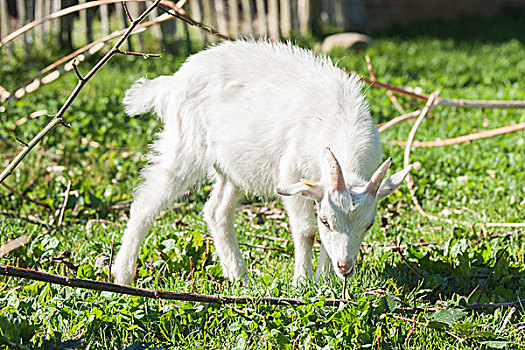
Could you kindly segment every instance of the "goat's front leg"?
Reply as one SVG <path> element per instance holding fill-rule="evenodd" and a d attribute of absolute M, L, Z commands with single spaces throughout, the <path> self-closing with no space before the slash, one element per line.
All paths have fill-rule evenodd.
<path fill-rule="evenodd" d="M 295 286 L 301 279 L 313 277 L 312 264 L 312 251 L 317 229 L 313 201 L 302 197 L 284 197 L 283 203 L 288 213 L 294 244 L 295 254 L 294 277 Z"/>
<path fill-rule="evenodd" d="M 241 192 L 230 182 L 219 176 L 217 181 L 213 188 L 211 195 L 204 208 L 204 217 L 212 234 L 215 248 L 218 254 L 225 277 L 232 281 L 239 280 L 248 281 L 247 268 L 243 257 L 240 251 L 234 226 L 235 209 Z"/>
<path fill-rule="evenodd" d="M 332 273 L 332 271 L 333 273 L 331 260 L 323 244 L 321 243 L 319 259 L 317 268 L 316 273 L 316 280 L 318 281 L 322 278 Z"/>

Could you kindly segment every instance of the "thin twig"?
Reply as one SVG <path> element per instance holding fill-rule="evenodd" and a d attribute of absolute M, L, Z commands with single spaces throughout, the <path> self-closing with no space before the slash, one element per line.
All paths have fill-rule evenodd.
<path fill-rule="evenodd" d="M 35 204 L 44 208 L 49 211 L 51 210 L 51 207 L 47 204 L 36 200 L 31 198 L 24 194 L 19 192 L 13 188 L 4 183 L 1 183 L 1 185 L 15 195 L 16 195 L 27 201 Z"/>
<path fill-rule="evenodd" d="M 273 241 L 288 242 L 289 240 L 285 238 L 272 236 L 259 234 L 254 233 L 250 232 L 245 232 L 246 237 L 247 236 L 259 238 Z"/>
<path fill-rule="evenodd" d="M 112 239 L 110 255 L 108 270 L 108 275 L 107 282 L 111 282 L 112 278 L 112 267 L 114 252 L 114 243 L 113 239 Z"/>
<path fill-rule="evenodd" d="M 447 99 L 439 98 L 439 105 L 470 108 L 525 108 L 525 100 L 478 100 L 456 99 Z M 360 75 L 360 79 L 364 82 L 372 86 L 382 88 L 407 97 L 420 100 L 426 101 L 429 99 L 429 95 L 417 93 L 410 91 L 406 88 L 394 85 L 382 83 L 375 81 L 375 82 L 368 78 Z"/>
<path fill-rule="evenodd" d="M 212 35 L 221 39 L 226 40 L 232 41 L 236 39 L 224 34 L 219 32 L 215 29 L 205 24 L 198 22 L 189 16 L 183 11 L 173 12 L 167 9 L 162 6 L 159 6 L 159 9 L 172 16 L 179 19 L 192 26 L 196 27 L 205 31 Z"/>
<path fill-rule="evenodd" d="M 37 134 L 29 143 L 27 147 L 23 148 L 21 152 L 12 160 L 0 175 L 0 183 L 4 181 L 21 162 L 25 157 L 44 137 L 46 135 L 59 124 L 66 125 L 63 120 L 64 115 L 85 85 L 100 69 L 116 52 L 133 31 L 138 24 L 152 11 L 157 7 L 161 0 L 157 0 L 148 8 L 134 21 L 131 24 L 118 41 L 108 53 L 98 61 L 95 65 L 86 75 L 83 80 L 80 80 L 75 88 L 69 96 L 58 112 L 48 125 Z"/>
<path fill-rule="evenodd" d="M 19 213 L 8 212 L 4 211 L 0 211 L 0 215 L 20 219 L 33 224 L 41 225 L 47 227 L 49 227 L 48 223 L 32 215 L 30 215 L 26 217 L 19 215 Z"/>
<path fill-rule="evenodd" d="M 94 7 L 97 7 L 101 5 L 105 5 L 117 3 L 136 2 L 145 2 L 151 0 L 95 0 L 84 3 L 72 6 L 65 8 L 34 21 L 27 24 L 6 36 L 0 42 L 0 47 L 4 46 L 4 45 L 23 34 L 36 27 L 43 24 L 50 20 L 59 18 L 67 15 Z M 185 3 L 180 1 L 175 5 L 171 1 L 163 0 L 162 3 L 164 5 L 170 7 L 176 6 L 180 8 Z"/>
<path fill-rule="evenodd" d="M 474 304 L 479 304 L 479 302 L 485 289 L 493 275 L 497 265 L 499 261 L 508 248 L 506 247 L 505 247 L 496 259 L 495 263 L 490 272 L 476 300 L 476 303 Z"/>
<path fill-rule="evenodd" d="M 128 3 L 124 2 L 122 3 L 124 10 L 124 11 L 127 17 L 130 22 L 133 22 L 133 19 L 127 7 L 127 4 Z"/>
<path fill-rule="evenodd" d="M 62 225 L 65 209 L 67 205 L 69 197 L 69 193 L 71 188 L 71 180 L 68 180 L 67 188 L 66 190 L 64 199 L 60 213 L 57 225 L 57 227 L 60 227 Z"/>
<path fill-rule="evenodd" d="M 404 160 L 404 165 L 405 167 L 409 166 L 411 149 L 416 133 L 423 120 L 430 109 L 435 103 L 438 92 L 436 91 L 429 96 L 425 106 L 422 110 L 418 118 L 412 128 L 409 134 L 405 149 Z M 428 213 L 423 209 L 418 200 L 416 196 L 414 185 L 415 183 L 410 173 L 408 173 L 406 177 L 407 187 L 408 187 L 410 196 L 415 207 L 418 212 L 423 216 L 434 220 L 447 222 L 448 223 L 457 223 L 453 220 L 439 217 Z"/>
<path fill-rule="evenodd" d="M 406 112 L 402 106 L 400 104 L 397 99 L 389 89 L 386 93 L 392 103 L 401 114 L 406 114 Z M 378 81 L 377 80 L 372 67 L 371 61 L 369 55 L 366 55 L 365 58 L 371 79 L 374 82 Z"/>
<path fill-rule="evenodd" d="M 400 257 L 403 262 L 420 278 L 424 278 L 423 277 L 408 261 L 404 256 L 401 250 L 398 248 L 396 250 Z"/>
<path fill-rule="evenodd" d="M 84 79 L 78 70 L 78 66 L 77 68 L 78 63 L 76 59 L 72 61 L 72 65 L 74 69 L 75 73 L 76 74 L 78 79 L 81 81 L 85 80 Z"/>
<path fill-rule="evenodd" d="M 272 250 L 276 251 L 285 252 L 285 249 L 277 247 L 266 246 L 262 245 L 256 245 L 245 243 L 239 243 L 239 245 L 250 247 L 258 249 L 267 250 Z"/>
<path fill-rule="evenodd" d="M 409 113 L 403 114 L 395 118 L 394 118 L 387 122 L 379 124 L 377 126 L 380 133 L 393 126 L 404 121 L 416 118 L 421 114 L 421 110 L 416 110 L 414 111 Z"/>
<path fill-rule="evenodd" d="M 499 128 L 488 130 L 483 131 L 448 139 L 443 140 L 429 141 L 417 141 L 413 142 L 412 147 L 438 147 L 451 145 L 479 140 L 510 133 L 525 129 L 525 123 L 519 123 L 521 124 L 516 124 Z M 406 146 L 406 141 L 399 141 L 393 140 L 389 142 L 394 145 Z M 379 130 L 381 131 L 382 126 Z"/>
<path fill-rule="evenodd" d="M 415 135 L 425 116 L 433 105 L 441 103 L 443 99 L 437 99 L 438 92 L 436 91 L 430 95 L 425 106 L 421 111 L 420 115 L 414 124 L 410 132 L 405 146 L 404 163 L 405 167 L 409 166 L 411 149 L 414 141 Z M 432 220 L 445 222 L 452 224 L 458 224 L 466 226 L 471 226 L 472 224 L 460 220 L 443 218 L 429 213 L 424 210 L 416 197 L 414 185 L 415 183 L 410 173 L 408 173 L 406 177 L 407 185 L 409 192 L 411 198 L 417 211 L 423 216 Z M 497 227 L 525 227 L 525 223 L 482 223 L 474 223 L 474 225 L 479 226 L 492 228 Z"/>
<path fill-rule="evenodd" d="M 128 51 L 120 50 L 121 49 L 117 50 L 117 53 L 127 55 L 140 56 L 146 58 L 154 57 L 155 58 L 161 57 L 161 54 L 145 53 Z"/>
<path fill-rule="evenodd" d="M 410 319 L 391 314 L 387 314 L 387 316 L 395 319 L 415 324 L 429 328 L 431 328 L 445 333 L 451 336 L 457 340 L 460 341 L 465 340 L 459 337 L 455 334 L 445 329 L 440 328 L 427 323 L 423 323 L 415 320 L 416 319 Z"/>

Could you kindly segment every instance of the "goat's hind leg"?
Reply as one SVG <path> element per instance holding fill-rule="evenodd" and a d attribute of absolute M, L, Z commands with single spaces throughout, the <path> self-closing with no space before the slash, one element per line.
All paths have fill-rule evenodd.
<path fill-rule="evenodd" d="M 205 219 L 212 234 L 215 248 L 218 254 L 225 277 L 232 281 L 241 279 L 246 283 L 248 279 L 246 264 L 239 248 L 238 242 L 234 226 L 234 222 L 236 205 L 241 194 L 238 188 L 234 184 L 218 175 L 218 179 L 214 186 L 210 197 L 203 210 Z"/>
<path fill-rule="evenodd" d="M 129 284 L 132 280 L 141 246 L 147 233 L 158 214 L 178 197 L 180 197 L 187 188 L 193 185 L 198 176 L 182 166 L 182 164 L 192 164 L 192 162 L 184 161 L 171 152 L 156 157 L 156 161 L 142 171 L 144 180 L 134 192 L 134 199 L 131 206 L 130 217 L 125 231 L 122 237 L 120 249 L 116 257 L 112 270 L 116 282 L 122 284 Z"/>

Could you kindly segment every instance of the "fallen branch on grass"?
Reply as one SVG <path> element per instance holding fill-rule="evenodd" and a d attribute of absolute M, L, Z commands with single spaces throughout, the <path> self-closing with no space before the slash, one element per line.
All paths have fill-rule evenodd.
<path fill-rule="evenodd" d="M 311 304 L 319 302 L 320 300 L 307 301 L 295 298 L 255 297 L 223 296 L 211 295 L 192 293 L 181 293 L 133 287 L 106 282 L 102 282 L 52 274 L 26 269 L 3 265 L 0 265 L 0 275 L 11 277 L 23 278 L 75 288 L 103 291 L 156 299 L 185 301 L 214 304 L 261 304 L 291 306 L 299 306 Z M 519 306 L 525 304 L 525 300 L 518 300 L 513 302 L 486 304 L 473 304 L 464 308 L 468 310 L 484 310 L 494 308 L 507 308 Z M 391 313 L 413 314 L 434 312 L 443 309 L 442 307 L 432 307 L 428 308 L 416 307 L 398 307 Z M 338 307 L 342 304 L 349 305 L 356 305 L 353 301 L 337 299 L 326 299 L 323 306 Z"/>
<path fill-rule="evenodd" d="M 425 106 L 421 111 L 409 134 L 405 147 L 404 162 L 404 167 L 407 167 L 410 163 L 410 155 L 412 146 L 414 142 L 415 135 L 418 129 L 429 110 L 434 106 L 441 103 L 443 100 L 438 98 L 438 92 L 436 91 L 429 96 Z M 417 198 L 414 187 L 415 183 L 410 173 L 408 173 L 406 179 L 409 192 L 411 198 L 417 211 L 423 216 L 435 221 L 440 221 L 452 224 L 458 224 L 466 226 L 470 226 L 473 224 L 470 223 L 454 219 L 450 219 L 434 215 L 427 212 L 423 209 Z M 492 228 L 497 227 L 525 227 L 525 223 L 487 223 L 479 222 L 474 224 L 475 226 L 490 227 Z"/>
<path fill-rule="evenodd" d="M 404 317 L 396 316 L 398 315 L 387 314 L 387 316 L 395 319 L 398 320 L 415 324 L 429 328 L 431 328 L 447 334 L 459 341 L 465 340 L 461 338 L 452 332 L 434 325 L 417 321 L 414 319 L 409 319 Z"/>
<path fill-rule="evenodd" d="M 525 101 L 521 100 L 479 100 L 457 99 L 450 99 L 438 98 L 439 105 L 456 107 L 471 108 L 525 108 Z M 360 76 L 360 80 L 374 87 L 382 88 L 407 97 L 419 100 L 426 101 L 429 99 L 430 95 L 413 92 L 406 88 L 394 85 L 382 83 L 375 81 L 363 76 Z"/>
<path fill-rule="evenodd" d="M 396 108 L 402 115 L 406 114 L 406 112 L 404 109 L 400 104 L 397 99 L 390 90 L 387 90 L 387 95 L 391 101 L 392 103 Z M 372 81 L 377 82 L 376 76 L 375 76 L 369 55 L 365 55 L 365 59 L 367 63 L 367 67 Z"/>
<path fill-rule="evenodd" d="M 29 242 L 29 235 L 24 235 L 19 237 L 18 237 L 9 241 L 5 244 L 1 246 L 0 247 L 0 257 L 6 255 L 12 251 L 17 249 L 21 247 Z"/>
<path fill-rule="evenodd" d="M 70 277 L 57 275 L 26 269 L 3 265 L 0 265 L 0 275 L 23 278 L 71 287 L 110 292 L 149 298 L 158 299 L 184 301 L 196 302 L 214 304 L 257 304 L 280 305 L 305 305 L 317 302 L 320 300 L 315 300 L 311 302 L 307 302 L 303 300 L 294 298 L 254 297 L 225 296 L 209 295 L 193 293 L 180 293 L 140 288 L 105 282 L 101 282 Z M 334 306 L 339 307 L 341 303 L 345 304 L 354 305 L 352 301 L 333 299 L 327 299 L 324 303 L 325 306 Z"/>
<path fill-rule="evenodd" d="M 415 141 L 412 143 L 412 147 L 436 147 L 445 146 L 468 142 L 483 139 L 514 132 L 525 129 L 525 123 L 522 123 L 503 127 L 474 133 L 453 138 L 443 140 L 429 141 Z M 392 145 L 406 146 L 407 142 L 403 141 L 391 140 L 393 141 L 389 141 Z M 382 131 L 380 126 L 380 131 Z"/>

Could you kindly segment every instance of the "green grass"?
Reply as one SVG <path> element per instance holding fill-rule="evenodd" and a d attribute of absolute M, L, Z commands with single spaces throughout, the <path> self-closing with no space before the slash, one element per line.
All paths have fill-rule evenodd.
<path fill-rule="evenodd" d="M 236 224 L 241 243 L 282 248 L 285 252 L 242 247 L 251 272 L 250 286 L 225 282 L 207 235 L 207 228 L 199 214 L 211 187 L 203 185 L 155 223 L 141 251 L 135 286 L 219 295 L 298 297 L 307 301 L 321 298 L 319 303 L 299 307 L 269 306 L 261 304 L 226 306 L 169 302 L 68 288 L 12 278 L 0 277 L 0 350 L 7 341 L 17 347 L 109 349 L 146 348 L 141 342 L 156 344 L 157 348 L 301 348 L 380 348 L 465 349 L 497 347 L 522 348 L 525 338 L 520 328 L 525 321 L 524 308 L 458 312 L 476 301 L 486 279 L 475 275 L 488 275 L 498 255 L 503 254 L 479 301 L 483 303 L 514 301 L 525 296 L 525 246 L 522 239 L 523 230 L 487 229 L 429 221 L 415 212 L 405 186 L 381 203 L 377 222 L 368 235 L 356 275 L 347 287 L 347 298 L 356 302 L 355 306 L 332 308 L 323 305 L 322 299 L 341 297 L 342 283 L 336 278 L 292 288 L 293 246 L 285 242 L 275 242 L 244 235 L 244 231 L 290 239 L 286 218 L 268 218 L 252 195 L 242 200 L 251 212 L 238 210 Z M 108 271 L 94 263 L 109 257 L 113 241 L 117 250 L 128 211 L 111 209 L 113 205 L 129 202 L 132 189 L 136 186 L 147 149 L 160 125 L 152 116 L 133 118 L 124 116 L 121 100 L 126 89 L 138 77 L 172 73 L 185 59 L 166 55 L 159 60 L 122 56 L 114 57 L 87 86 L 65 116 L 72 129 L 58 128 L 8 177 L 7 184 L 52 208 L 49 212 L 0 187 L 0 245 L 27 233 L 30 243 L 1 258 L 0 263 L 104 281 Z M 430 23 L 376 34 L 375 45 L 364 52 L 334 52 L 332 57 L 349 70 L 367 74 L 364 54 L 370 54 L 378 80 L 431 92 L 439 88 L 441 97 L 450 98 L 525 100 L 523 78 L 525 74 L 524 17 L 513 13 L 498 17 Z M 448 216 L 469 222 L 523 222 L 525 202 L 524 131 L 479 141 L 440 148 L 414 149 L 411 160 L 421 162 L 421 168 L 413 172 L 419 197 L 425 209 L 434 213 L 458 210 Z M 442 139 L 525 121 L 524 110 L 465 109 L 438 106 L 418 130 L 417 140 Z M 77 82 L 73 72 L 8 106 L 0 116 L 1 135 L 28 141 L 51 117 L 38 117 L 18 126 L 16 121 L 34 111 L 46 108 L 51 115 L 58 109 Z M 29 59 L 0 56 L 1 85 L 11 89 L 57 56 L 51 52 Z M 394 158 L 393 173 L 402 167 L 403 148 L 388 144 L 389 140 L 406 140 L 411 123 L 394 126 L 382 135 L 385 153 Z M 366 88 L 374 121 L 383 123 L 398 114 L 382 90 Z M 400 315 L 427 324 L 423 326 L 392 318 L 392 310 L 399 306 L 444 307 L 447 312 Z M 63 228 L 29 223 L 28 218 L 55 223 L 69 179 L 74 192 L 67 203 Z M 423 278 L 417 276 L 396 253 L 385 247 L 396 239 L 410 247 L 402 253 Z M 65 251 L 71 254 L 66 260 L 78 267 L 76 272 L 52 260 Z M 282 211 L 280 203 L 261 204 L 276 214 Z M 418 248 L 412 245 L 420 240 L 437 242 L 435 246 Z M 52 161 L 43 151 L 61 155 L 60 161 Z M 79 67 L 85 73 L 94 63 L 92 59 Z M 17 151 L 1 143 L 1 154 Z M 413 109 L 406 99 L 399 99 L 407 109 Z M 499 237 L 479 239 L 498 232 Z M 111 224 L 92 220 L 107 219 Z"/>

